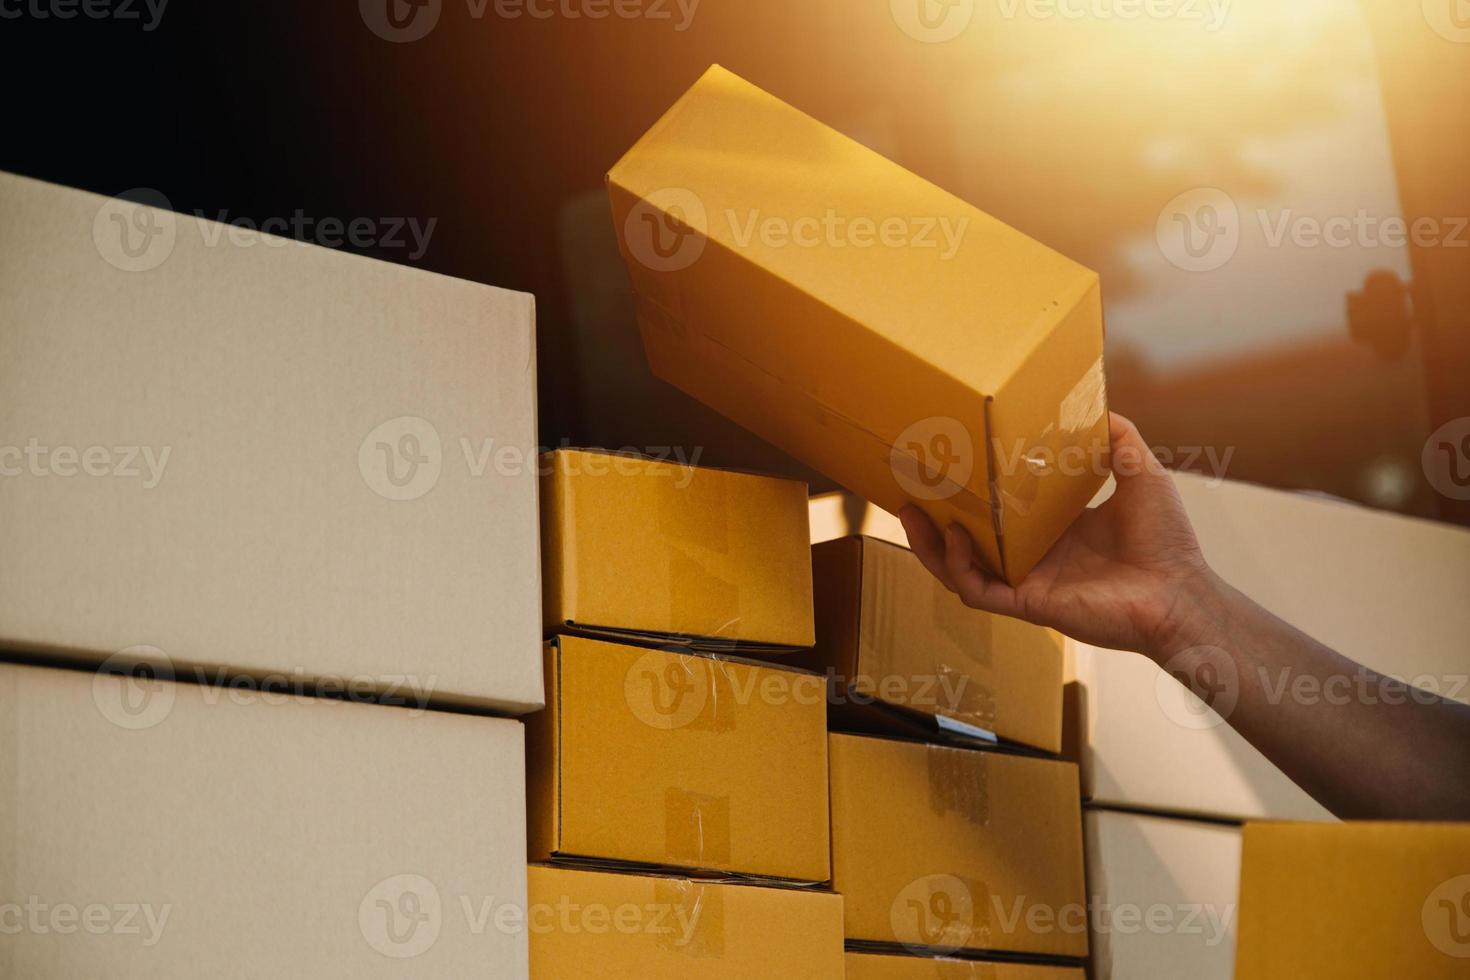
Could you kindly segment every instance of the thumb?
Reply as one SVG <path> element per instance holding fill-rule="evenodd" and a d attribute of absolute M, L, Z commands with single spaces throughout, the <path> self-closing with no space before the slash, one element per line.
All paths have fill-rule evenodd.
<path fill-rule="evenodd" d="M 1158 460 L 1133 423 L 1122 415 L 1110 413 L 1111 468 L 1118 484 L 1118 491 L 1123 492 L 1130 485 L 1142 481 L 1168 479 L 1168 472 Z"/>

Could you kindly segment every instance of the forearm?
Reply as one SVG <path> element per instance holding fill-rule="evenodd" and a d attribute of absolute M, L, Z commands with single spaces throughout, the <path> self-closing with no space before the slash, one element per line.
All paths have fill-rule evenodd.
<path fill-rule="evenodd" d="M 1181 590 L 1157 647 L 1146 653 L 1217 707 L 1235 729 L 1326 808 L 1341 818 L 1420 819 L 1470 819 L 1470 726 L 1470 708 L 1372 672 L 1295 629 L 1210 573 Z"/>

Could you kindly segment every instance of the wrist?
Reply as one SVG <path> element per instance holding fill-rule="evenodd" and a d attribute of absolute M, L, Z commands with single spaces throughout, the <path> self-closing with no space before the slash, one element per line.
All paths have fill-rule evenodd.
<path fill-rule="evenodd" d="M 1164 664 L 1187 649 L 1205 646 L 1223 646 L 1228 630 L 1230 587 L 1207 565 L 1171 584 L 1171 594 L 1166 611 L 1148 637 L 1143 653 L 1157 663 Z"/>

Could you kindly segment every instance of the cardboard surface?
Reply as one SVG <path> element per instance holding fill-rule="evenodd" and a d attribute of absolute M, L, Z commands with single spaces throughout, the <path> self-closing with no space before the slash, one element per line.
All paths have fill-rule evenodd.
<path fill-rule="evenodd" d="M 534 980 L 601 980 L 612 977 L 645 980 L 745 980 L 756 977 L 779 977 L 794 980 L 839 980 L 843 977 L 842 898 L 824 892 L 531 866 L 529 871 L 531 942 L 531 975 Z"/>
<path fill-rule="evenodd" d="M 1470 824 L 1325 824 L 1252 823 L 1245 827 L 1240 890 L 1240 925 L 1235 980 L 1320 976 L 1351 980 L 1389 977 L 1440 980 L 1470 976 Z"/>
<path fill-rule="evenodd" d="M 831 737 L 833 888 L 844 896 L 847 939 L 895 943 L 940 953 L 967 949 L 1083 957 L 1087 951 L 1081 817 L 1075 766 L 1058 761 L 834 733 Z"/>
<path fill-rule="evenodd" d="M 540 706 L 533 297 L 102 198 L 11 175 L 0 176 L 0 514 L 0 644 L 98 663 L 121 651 L 193 675 L 218 669 L 287 677 L 393 693 L 430 694 L 439 702 L 519 712 Z"/>
<path fill-rule="evenodd" d="M 1082 968 L 938 958 L 860 953 L 847 953 L 846 958 L 846 980 L 1085 980 Z"/>
<path fill-rule="evenodd" d="M 1085 815 L 1088 885 L 1091 913 L 1093 980 L 1135 980 L 1139 978 L 1187 977 L 1191 980 L 1231 980 L 1236 930 L 1239 920 L 1237 898 L 1240 872 L 1241 828 L 1218 823 L 1103 810 L 1088 810 Z M 1305 971 L 1290 976 L 1334 976 L 1329 972 Z"/>
<path fill-rule="evenodd" d="M 528 975 L 525 932 L 503 931 L 464 912 L 487 903 L 523 907 L 525 898 L 522 727 L 512 720 L 341 702 L 262 698 L 258 694 L 71 670 L 0 663 L 0 970 L 4 977 L 189 978 L 238 975 L 283 976 L 426 977 L 471 976 L 518 980 Z"/>
<path fill-rule="evenodd" d="M 568 857 L 651 864 L 817 882 L 830 879 L 825 684 L 821 677 L 766 666 L 717 660 L 705 656 L 632 647 L 568 636 L 547 644 L 548 708 L 528 721 L 532 861 Z"/>
<path fill-rule="evenodd" d="M 878 699 L 926 715 L 947 717 L 988 731 L 1001 738 L 1056 754 L 1061 749 L 1062 637 L 1022 621 L 972 610 L 933 577 L 910 551 L 875 538 L 847 537 L 814 546 L 813 561 L 817 640 L 813 653 L 795 655 L 792 663 L 832 675 L 839 681 L 837 703 Z"/>
<path fill-rule="evenodd" d="M 542 484 L 542 518 L 545 627 L 550 630 L 572 627 L 632 636 L 674 634 L 694 638 L 696 646 L 724 649 L 737 645 L 808 647 L 813 641 L 810 555 L 806 486 L 800 482 L 590 450 L 559 450 L 547 456 Z"/>
<path fill-rule="evenodd" d="M 942 524 L 958 520 L 970 529 L 986 562 L 1013 582 L 1023 578 L 1104 482 L 1107 439 L 1098 276 L 716 66 L 711 68 L 609 172 L 608 187 L 621 251 L 631 276 L 646 353 L 653 372 L 832 479 L 893 512 L 913 498 Z"/>
<path fill-rule="evenodd" d="M 1177 473 L 1176 481 L 1209 562 L 1228 581 L 1285 620 L 1371 669 L 1425 686 L 1463 702 L 1470 699 L 1470 604 L 1464 600 L 1470 576 L 1470 531 L 1311 497 Z M 1332 817 L 1201 702 L 1144 657 L 1075 645 L 1073 675 L 1079 683 L 1084 794 L 1096 803 L 1248 820 L 1259 818 L 1326 820 Z M 1270 677 L 1272 687 L 1283 691 L 1281 677 Z"/>

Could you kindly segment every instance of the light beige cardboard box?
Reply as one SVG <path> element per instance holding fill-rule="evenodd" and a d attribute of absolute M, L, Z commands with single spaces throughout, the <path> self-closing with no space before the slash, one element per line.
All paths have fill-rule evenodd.
<path fill-rule="evenodd" d="M 531 860 L 567 859 L 695 869 L 813 882 L 830 879 L 826 683 L 819 675 L 672 651 L 636 647 L 565 635 L 547 644 L 548 708 L 526 718 Z"/>
<path fill-rule="evenodd" d="M 1233 968 L 1241 855 L 1241 831 L 1237 825 L 1105 810 L 1089 810 L 1085 815 L 1093 980 L 1136 980 L 1140 978 L 1188 977 L 1192 980 L 1230 980 Z"/>
<path fill-rule="evenodd" d="M 1301 495 L 1178 473 L 1176 480 L 1209 562 L 1228 581 L 1289 622 L 1366 666 L 1462 701 L 1470 700 L 1470 611 L 1470 531 Z M 1235 819 L 1330 819 L 1330 815 L 1192 694 L 1144 657 L 1072 644 L 1073 675 L 1080 685 L 1079 740 L 1085 796 L 1096 803 Z M 1290 676 L 1265 678 L 1278 697 L 1318 698 L 1343 695 L 1296 685 Z"/>
<path fill-rule="evenodd" d="M 534 866 L 529 869 L 531 977 L 535 980 L 603 980 L 607 978 L 636 978 L 640 980 L 746 980 L 773 976 L 788 980 L 843 980 L 842 897 L 832 893 L 805 889 L 777 888 L 692 879 Z"/>
<path fill-rule="evenodd" d="M 311 699 L 66 669 L 0 663 L 0 977 L 190 978 L 223 976 L 484 977 L 521 980 L 527 976 L 527 937 L 501 909 L 525 909 L 523 728 L 516 720 Z"/>
<path fill-rule="evenodd" d="M 101 662 L 114 655 L 166 664 L 189 677 L 223 668 L 281 679 L 294 689 L 376 691 L 413 704 L 424 700 L 519 712 L 541 704 L 533 317 L 532 297 L 121 202 L 10 175 L 0 175 L 0 589 L 0 645 Z"/>

